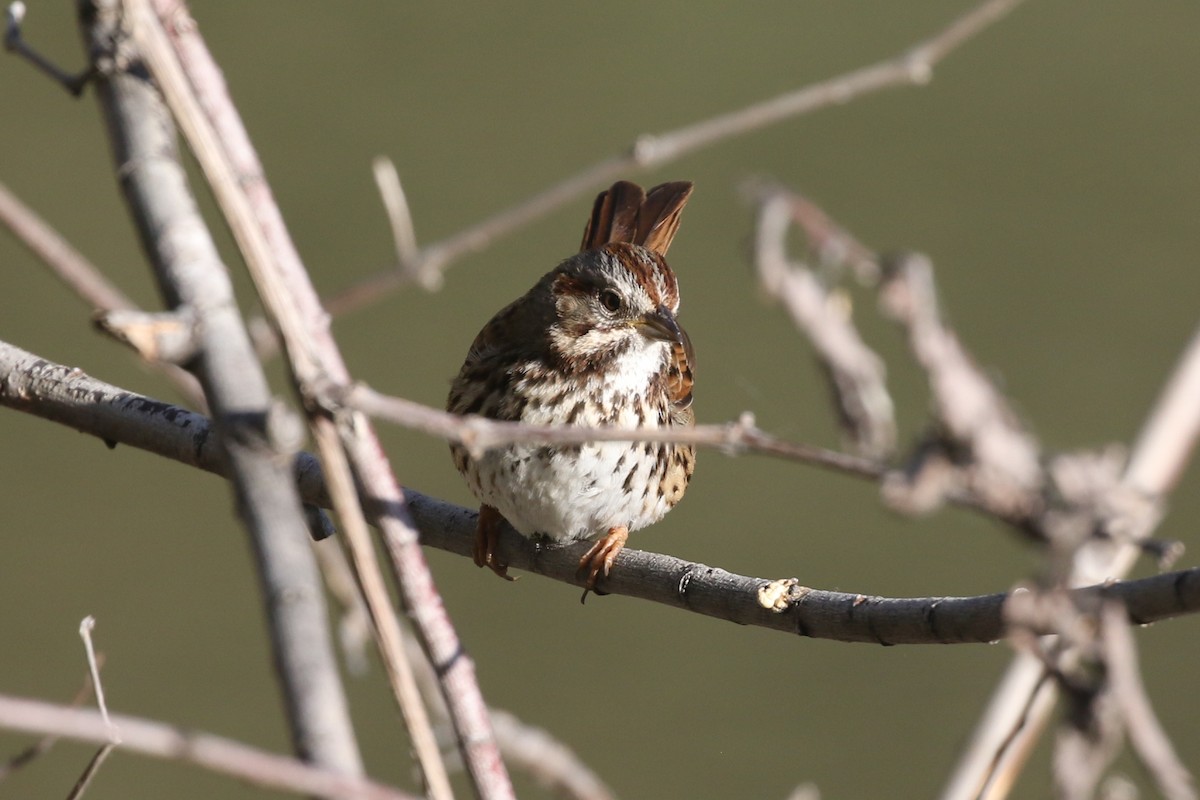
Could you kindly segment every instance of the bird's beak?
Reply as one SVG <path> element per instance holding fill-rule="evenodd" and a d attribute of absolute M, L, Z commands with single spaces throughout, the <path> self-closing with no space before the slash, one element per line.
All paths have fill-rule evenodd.
<path fill-rule="evenodd" d="M 682 348 L 690 364 L 694 361 L 693 349 L 689 336 L 679 325 L 674 315 L 665 306 L 659 306 L 656 310 L 645 315 L 639 327 L 644 335 L 652 339 L 668 342 L 675 346 Z"/>

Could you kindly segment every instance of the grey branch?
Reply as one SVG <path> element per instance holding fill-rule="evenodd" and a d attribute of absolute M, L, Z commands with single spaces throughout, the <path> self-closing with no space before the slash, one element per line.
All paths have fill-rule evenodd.
<path fill-rule="evenodd" d="M 758 579 L 664 555 L 626 548 L 604 588 L 610 593 L 635 597 L 741 624 L 753 625 L 816 638 L 883 644 L 942 644 L 995 641 L 1006 634 L 1001 608 L 1009 595 L 1002 593 L 971 597 L 889 598 L 805 588 L 797 579 Z M 112 442 L 125 444 L 223 476 L 229 474 L 204 416 L 104 383 L 65 366 L 54 364 L 10 345 L 0 344 L 0 403 Z M 1078 591 L 1122 600 L 1136 623 L 1145 624 L 1200 610 L 1200 568 L 1133 581 L 1103 584 Z M 475 528 L 474 512 L 406 488 L 407 507 L 420 529 L 422 544 L 470 558 Z M 576 586 L 578 560 L 588 543 L 553 548 L 541 546 L 509 529 L 501 537 L 500 552 L 512 566 Z M 309 454 L 298 455 L 294 470 L 305 502 L 328 507 L 329 500 L 319 462 Z M 400 510 L 384 504 L 376 510 L 380 516 L 396 514 Z"/>
<path fill-rule="evenodd" d="M 352 551 L 361 575 L 370 570 L 373 583 L 384 584 L 372 558 L 360 558 L 370 549 L 358 497 L 350 488 L 356 480 L 371 502 L 391 506 L 395 512 L 376 517 L 402 602 L 426 653 L 435 666 L 457 737 L 457 743 L 476 793 L 487 800 L 512 797 L 514 792 L 493 736 L 487 708 L 476 680 L 474 662 L 466 655 L 419 546 L 418 533 L 404 506 L 404 495 L 368 420 L 332 419 L 325 412 L 319 393 L 326 382 L 347 383 L 350 375 L 329 327 L 329 321 L 286 227 L 254 147 L 230 97 L 222 75 L 186 7 L 175 0 L 156 0 L 153 13 L 147 0 L 131 3 L 135 38 L 151 72 L 196 155 L 239 246 L 258 293 L 282 337 L 298 392 L 306 402 L 310 423 L 336 485 L 346 489 L 336 495 L 343 524 L 358 534 Z M 415 691 L 397 691 L 423 772 L 434 797 L 450 797 L 450 788 L 420 703 L 409 704 L 405 698 L 417 699 Z M 397 622 L 385 592 L 366 595 L 383 642 L 392 643 Z M 410 667 L 393 643 L 383 647 L 398 688 L 411 683 Z"/>
<path fill-rule="evenodd" d="M 289 445 L 274 436 L 279 409 L 274 402 L 235 303 L 230 280 L 191 193 L 163 100 L 142 70 L 131 70 L 129 18 L 119 0 L 84 1 L 79 6 L 79 20 L 87 51 L 97 69 L 96 89 L 106 121 L 122 189 L 167 306 L 196 321 L 194 336 L 203 357 L 200 378 L 213 411 L 215 436 L 206 435 L 228 466 L 238 508 L 254 544 L 275 659 L 296 752 L 320 766 L 351 775 L 361 775 L 362 766 L 328 628 L 325 603 L 307 536 L 300 499 L 284 458 Z"/>

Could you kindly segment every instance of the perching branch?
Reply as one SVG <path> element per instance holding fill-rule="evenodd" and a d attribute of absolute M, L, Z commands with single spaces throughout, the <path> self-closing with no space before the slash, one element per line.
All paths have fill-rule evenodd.
<path fill-rule="evenodd" d="M 741 624 L 759 626 L 815 638 L 887 644 L 941 644 L 994 641 L 1006 635 L 1002 609 L 1008 594 L 955 598 L 887 598 L 810 589 L 795 580 L 750 577 L 664 555 L 625 548 L 604 587 L 608 593 L 635 597 Z M 10 345 L 0 344 L 0 404 L 48 419 L 112 443 L 126 444 L 223 476 L 229 474 L 215 446 L 206 417 L 104 383 L 73 369 L 52 363 Z M 1200 610 L 1200 568 L 1133 581 L 1103 584 L 1078 591 L 1125 601 L 1131 619 L 1141 625 Z M 469 558 L 473 547 L 475 512 L 410 490 L 406 491 L 407 510 L 420 528 L 421 543 Z M 508 529 L 503 530 L 498 550 L 514 569 L 531 571 L 573 586 L 583 585 L 575 573 L 586 542 L 563 547 L 545 547 Z M 300 453 L 295 462 L 295 476 L 305 502 L 328 507 L 329 500 L 320 465 L 312 456 Z M 393 505 L 379 505 L 377 522 L 400 511 Z"/>

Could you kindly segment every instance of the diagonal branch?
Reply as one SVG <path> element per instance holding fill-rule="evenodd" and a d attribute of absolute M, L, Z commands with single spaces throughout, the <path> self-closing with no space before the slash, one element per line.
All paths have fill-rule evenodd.
<path fill-rule="evenodd" d="M 287 442 L 285 414 L 274 400 L 237 309 L 230 280 L 193 197 L 161 97 L 129 51 L 127 21 L 118 0 L 83 0 L 79 6 L 79 23 L 89 56 L 97 67 L 96 90 L 107 125 L 120 184 L 166 304 L 191 316 L 199 349 L 200 378 L 214 415 L 213 440 L 220 457 L 228 463 L 237 507 L 253 544 L 274 656 L 295 752 L 323 767 L 353 775 L 362 774 L 362 765 L 327 625 L 326 611 L 299 497 L 284 457 L 294 446 Z"/>
<path fill-rule="evenodd" d="M 787 119 L 848 102 L 856 97 L 889 88 L 927 85 L 935 66 L 955 49 L 1009 13 L 1022 0 L 985 0 L 936 34 L 895 57 L 751 105 L 662 134 L 642 134 L 624 153 L 604 159 L 523 201 L 449 237 L 419 249 L 407 265 L 399 265 L 363 279 L 327 300 L 326 307 L 336 317 L 368 305 L 415 279 L 430 283 L 430 274 L 444 269 L 455 261 L 528 224 L 582 195 L 639 169 L 652 169 L 724 140 L 759 130 Z"/>
<path fill-rule="evenodd" d="M 0 183 L 0 221 L 71 290 L 94 309 L 106 312 L 138 311 L 136 304 L 107 279 L 99 269 L 80 253 L 44 220 Z M 202 412 L 208 411 L 202 388 L 194 376 L 174 363 L 150 362 L 151 366 L 162 371 L 172 382 L 189 403 Z"/>
<path fill-rule="evenodd" d="M 435 584 L 404 503 L 404 495 L 370 423 L 364 419 L 332 418 L 321 401 L 322 386 L 349 382 L 349 372 L 330 330 L 328 320 L 275 202 L 260 161 L 219 71 L 185 6 L 174 0 L 157 0 L 153 11 L 148 0 L 129 1 L 135 38 L 174 115 L 196 155 L 239 246 L 257 290 L 284 343 L 294 381 L 328 466 L 343 465 L 342 483 L 358 480 L 364 498 L 395 510 L 377 518 L 402 601 L 427 656 L 434 662 L 467 773 L 477 793 L 484 799 L 513 797 L 513 790 L 495 741 L 472 659 L 467 656 Z M 424 775 L 435 797 L 450 797 L 450 789 L 437 748 L 433 746 L 424 709 L 418 704 L 404 707 Z M 385 634 L 399 625 L 385 595 L 372 592 L 366 597 Z M 364 533 L 358 497 L 349 492 L 339 504 L 344 523 Z M 411 685 L 411 669 L 401 652 L 388 649 L 396 679 Z M 363 570 L 372 569 L 373 561 L 359 557 L 357 564 Z M 416 697 L 415 691 L 402 691 L 397 700 Z M 350 551 L 362 557 L 366 542 Z"/>
<path fill-rule="evenodd" d="M 116 714 L 111 720 L 121 731 L 123 749 L 162 759 L 182 761 L 267 788 L 324 797 L 352 797 L 364 800 L 414 800 L 412 795 L 368 780 L 314 767 L 295 759 L 266 752 L 226 738 L 206 733 L 184 730 L 168 724 L 143 718 Z M 0 694 L 0 728 L 101 744 L 108 742 L 109 727 L 98 712 Z"/>

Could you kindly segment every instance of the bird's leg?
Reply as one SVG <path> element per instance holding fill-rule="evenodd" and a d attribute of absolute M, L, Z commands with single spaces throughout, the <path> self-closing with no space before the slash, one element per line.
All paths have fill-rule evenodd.
<path fill-rule="evenodd" d="M 597 582 L 601 575 L 608 576 L 618 554 L 628 540 L 628 528 L 624 526 L 617 526 L 609 529 L 606 535 L 600 538 L 581 558 L 576 575 L 587 574 L 584 593 L 581 602 L 585 600 L 589 591 L 595 591 Z"/>
<path fill-rule="evenodd" d="M 500 563 L 496 552 L 501 525 L 505 519 L 495 507 L 483 504 L 480 508 L 473 551 L 473 561 L 479 567 L 487 566 L 497 575 L 509 581 L 516 580 L 507 573 L 507 564 Z"/>

